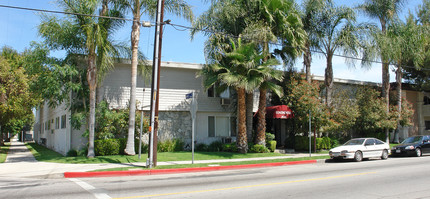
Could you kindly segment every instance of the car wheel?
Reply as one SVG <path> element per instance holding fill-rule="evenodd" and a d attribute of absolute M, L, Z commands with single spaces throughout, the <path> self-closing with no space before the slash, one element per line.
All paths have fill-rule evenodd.
<path fill-rule="evenodd" d="M 388 151 L 387 150 L 383 150 L 381 158 L 382 159 L 384 160 L 388 158 Z"/>
<path fill-rule="evenodd" d="M 420 148 L 416 148 L 415 151 L 415 156 L 418 157 L 422 156 L 422 152 Z"/>
<path fill-rule="evenodd" d="M 355 152 L 354 161 L 358 162 L 362 161 L 363 157 L 361 152 L 359 151 L 357 151 Z"/>

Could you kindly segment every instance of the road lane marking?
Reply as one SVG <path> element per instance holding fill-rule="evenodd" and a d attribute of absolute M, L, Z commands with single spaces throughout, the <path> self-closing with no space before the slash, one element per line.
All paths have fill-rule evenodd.
<path fill-rule="evenodd" d="M 85 182 L 75 178 L 69 178 L 69 180 L 75 183 L 93 195 L 98 199 L 111 199 L 111 197 L 109 196 L 100 189 L 98 189 L 91 185 Z"/>
<path fill-rule="evenodd" d="M 252 188 L 257 187 L 268 186 L 286 184 L 315 181 L 326 180 L 331 179 L 342 178 L 358 176 L 373 174 L 377 173 L 375 172 L 366 172 L 364 173 L 350 174 L 346 175 L 334 176 L 319 178 L 308 179 L 300 180 L 287 181 L 283 182 L 271 183 L 263 184 L 251 185 L 235 187 L 224 188 L 216 189 L 201 190 L 189 191 L 172 193 L 156 194 L 149 195 L 133 196 L 126 197 L 114 198 L 115 199 L 124 199 L 143 198 L 152 197 L 165 196 L 178 195 L 182 194 L 199 193 L 208 192 L 219 191 L 232 190 L 237 189 Z"/>

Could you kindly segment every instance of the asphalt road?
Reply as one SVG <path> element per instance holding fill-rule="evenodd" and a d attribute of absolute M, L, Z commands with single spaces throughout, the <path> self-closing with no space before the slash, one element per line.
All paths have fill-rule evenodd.
<path fill-rule="evenodd" d="M 0 198 L 147 198 L 248 198 L 316 198 L 321 199 L 332 198 L 390 198 L 430 198 L 430 156 L 416 158 L 390 158 L 386 160 L 371 160 L 360 162 L 330 162 L 307 165 L 300 165 L 239 170 L 148 176 L 97 178 L 65 179 L 38 179 L 18 178 L 12 179 L 0 178 Z"/>

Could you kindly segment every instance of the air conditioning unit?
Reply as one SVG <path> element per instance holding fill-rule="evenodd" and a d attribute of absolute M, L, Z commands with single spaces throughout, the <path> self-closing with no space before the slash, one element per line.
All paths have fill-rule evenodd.
<path fill-rule="evenodd" d="M 230 99 L 227 99 L 221 98 L 221 105 L 230 105 L 231 101 L 230 103 Z"/>

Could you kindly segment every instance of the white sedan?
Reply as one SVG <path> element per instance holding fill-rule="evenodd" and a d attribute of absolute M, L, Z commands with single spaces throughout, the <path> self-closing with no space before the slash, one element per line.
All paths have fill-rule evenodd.
<path fill-rule="evenodd" d="M 376 158 L 387 159 L 390 152 L 390 148 L 388 144 L 378 139 L 374 138 L 355 138 L 357 139 L 352 139 L 340 146 L 334 148 L 329 151 L 329 154 L 332 159 L 352 159 L 358 162 L 365 158 Z"/>

